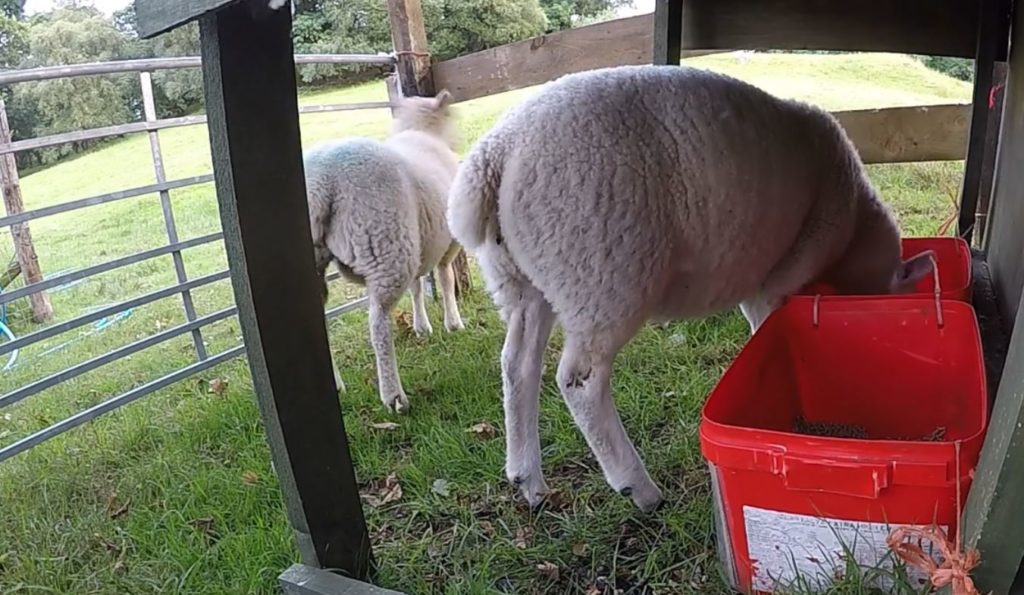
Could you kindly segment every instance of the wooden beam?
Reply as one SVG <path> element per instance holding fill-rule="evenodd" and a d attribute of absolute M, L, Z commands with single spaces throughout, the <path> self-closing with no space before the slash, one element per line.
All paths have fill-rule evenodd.
<path fill-rule="evenodd" d="M 135 6 L 139 35 L 143 38 L 149 38 L 178 27 L 216 10 L 237 3 L 241 0 L 135 0 Z"/>
<path fill-rule="evenodd" d="M 980 592 L 1009 593 L 1024 557 L 1024 519 L 1020 514 L 1024 492 L 1024 382 L 1024 308 L 1022 302 L 1024 235 L 1024 170 L 1019 166 L 1024 160 L 1024 10 L 1015 10 L 1007 81 L 989 229 L 986 240 L 991 271 L 1002 316 L 1008 322 L 1013 320 L 1011 339 L 981 457 L 967 502 L 963 521 L 965 546 L 979 548 L 982 562 L 975 572 L 976 583 Z"/>
<path fill-rule="evenodd" d="M 566 74 L 610 66 L 651 64 L 653 60 L 654 32 L 654 16 L 650 14 L 610 21 L 540 36 L 531 39 L 501 46 L 438 63 L 432 67 L 435 86 L 449 90 L 457 101 L 465 101 L 494 94 L 541 84 Z M 682 57 L 692 57 L 722 52 L 714 51 L 683 52 Z"/>
<path fill-rule="evenodd" d="M 233 286 L 256 395 L 288 513 L 305 565 L 335 569 L 360 580 L 368 577 L 373 560 L 332 370 L 318 276 L 314 264 L 301 150 L 290 10 L 258 11 L 255 3 L 242 3 L 203 17 L 200 21 L 204 88 L 217 193 Z"/>
<path fill-rule="evenodd" d="M 795 0 L 686 0 L 683 11 L 683 49 L 802 49 L 867 51 L 975 57 L 978 18 L 977 0 L 851 0 L 843 1 Z M 1003 54 L 994 56 L 998 60 L 1005 58 L 1005 47 Z"/>
<path fill-rule="evenodd" d="M 982 187 L 986 156 L 993 152 L 996 138 L 988 133 L 990 108 L 989 99 L 993 89 L 995 58 L 996 53 L 1005 53 L 1008 45 L 1008 30 L 1009 10 L 1004 0 L 978 0 L 979 25 L 977 35 L 971 115 L 965 169 L 961 185 L 960 208 L 958 220 L 958 235 L 970 243 L 974 234 L 979 194 Z"/>
<path fill-rule="evenodd" d="M 1004 94 L 1007 72 L 1007 64 L 1003 62 L 996 62 L 993 67 L 992 86 L 987 102 L 988 106 L 988 122 L 986 128 L 985 152 L 982 161 L 981 179 L 978 192 L 977 206 L 975 210 L 974 243 L 979 246 L 985 246 L 988 230 L 989 212 L 991 205 L 991 197 L 994 185 L 996 157 L 998 153 L 998 145 L 1004 105 Z"/>
<path fill-rule="evenodd" d="M 657 65 L 678 65 L 681 59 L 682 27 L 682 18 L 683 0 L 656 0 L 654 18 L 653 63 Z"/>
<path fill-rule="evenodd" d="M 1024 287 L 1024 236 L 1021 232 L 1024 227 L 1024 171 L 1019 164 L 1024 163 L 1024 10 L 1015 10 L 1007 77 L 1003 93 L 1004 104 L 989 216 L 985 240 L 985 246 L 1003 318 L 1008 324 L 1015 320 Z"/>
<path fill-rule="evenodd" d="M 978 548 L 983 563 L 974 571 L 974 579 L 980 592 L 1009 593 L 1024 555 L 1024 522 L 1021 518 L 1021 501 L 1024 496 L 1024 474 L 1020 473 L 1024 465 L 1024 308 L 1018 308 L 1016 322 L 980 459 L 964 513 L 964 548 Z"/>
<path fill-rule="evenodd" d="M 28 223 L 21 223 L 10 226 L 15 256 L 19 264 L 27 286 L 42 282 L 44 278 L 35 249 L 30 229 Z M 0 189 L 7 217 L 22 213 L 24 209 L 16 160 L 12 153 L 0 154 Z M 49 298 L 45 291 L 36 291 L 29 295 L 33 321 L 41 323 L 50 321 L 55 313 Z M 12 144 L 12 138 L 4 100 L 0 96 L 0 147 Z"/>
<path fill-rule="evenodd" d="M 847 111 L 834 113 L 857 148 L 863 161 L 867 163 L 886 163 L 957 160 L 964 159 L 970 109 L 969 105 L 956 104 Z"/>

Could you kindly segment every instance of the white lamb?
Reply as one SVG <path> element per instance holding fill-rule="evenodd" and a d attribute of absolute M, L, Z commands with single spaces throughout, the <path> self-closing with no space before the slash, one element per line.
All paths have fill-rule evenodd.
<path fill-rule="evenodd" d="M 464 328 L 455 300 L 452 262 L 461 249 L 448 230 L 445 215 L 447 195 L 459 164 L 452 147 L 454 140 L 449 104 L 451 96 L 444 90 L 434 98 L 402 98 L 396 106 L 394 130 L 386 141 L 356 138 L 327 142 L 309 150 L 304 159 L 311 228 L 317 269 L 322 278 L 333 261 L 346 279 L 366 286 L 369 303 L 370 338 L 376 355 L 380 397 L 387 408 L 402 414 L 410 405 L 397 372 L 389 313 L 407 289 L 411 292 L 413 300 L 413 327 L 418 336 L 433 332 L 424 305 L 423 287 L 426 274 L 437 267 L 442 291 L 445 328 L 450 331 Z M 324 300 L 328 292 L 324 283 Z"/>
<path fill-rule="evenodd" d="M 829 281 L 845 293 L 903 292 L 931 271 L 930 254 L 901 262 L 900 231 L 869 181 L 855 149 L 833 117 L 813 106 L 779 99 L 736 79 L 692 68 L 639 66 L 603 69 L 562 77 L 505 115 L 471 150 L 456 179 L 449 200 L 448 224 L 459 243 L 477 255 L 490 292 L 508 328 L 501 356 L 507 443 L 506 472 L 532 506 L 539 503 L 548 489 L 542 474 L 538 422 L 538 395 L 543 353 L 556 318 L 565 331 L 565 345 L 556 376 L 561 393 L 610 484 L 646 512 L 657 507 L 662 497 L 624 430 L 609 390 L 614 357 L 646 321 L 701 317 L 740 305 L 753 330 L 789 295 L 814 279 Z"/>

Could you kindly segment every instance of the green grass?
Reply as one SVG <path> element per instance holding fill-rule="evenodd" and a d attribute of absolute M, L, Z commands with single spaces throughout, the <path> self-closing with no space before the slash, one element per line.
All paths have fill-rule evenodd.
<path fill-rule="evenodd" d="M 487 296 L 478 291 L 463 304 L 467 332 L 421 340 L 400 332 L 396 345 L 403 381 L 413 400 L 413 412 L 394 431 L 374 430 L 370 424 L 388 419 L 376 396 L 374 366 L 362 311 L 330 322 L 332 347 L 349 390 L 341 399 L 359 479 L 367 487 L 395 472 L 404 490 L 401 500 L 381 508 L 365 507 L 380 565 L 379 583 L 413 593 L 587 593 L 591 587 L 616 583 L 627 592 L 640 593 L 644 583 L 660 593 L 724 593 L 714 553 L 708 482 L 695 435 L 702 401 L 746 338 L 746 324 L 735 314 L 645 329 L 617 360 L 614 390 L 623 420 L 667 496 L 667 507 L 655 516 L 638 515 L 627 501 L 609 490 L 552 384 L 559 339 L 549 349 L 541 428 L 548 479 L 564 498 L 537 514 L 528 513 L 502 479 L 503 439 L 481 440 L 464 430 L 485 421 L 501 427 L 499 354 L 503 331 Z M 236 361 L 162 391 L 0 465 L 0 592 L 78 593 L 274 593 L 276 574 L 297 558 L 268 455 L 245 363 Z M 810 100 L 834 110 L 968 101 L 969 87 L 900 56 L 727 55 L 705 57 L 691 62 L 739 76 L 778 94 Z M 50 274 L 93 264 L 166 243 L 158 197 L 150 195 L 32 222 L 41 266 Z M 8 444 L 59 419 L 193 361 L 190 338 L 186 336 L 82 376 L 0 412 L 0 445 Z M 25 177 L 22 184 L 28 209 L 154 182 L 147 138 L 136 135 Z M 0 394 L 185 320 L 178 297 L 143 307 L 101 333 L 74 332 L 22 350 L 18 366 L 0 376 Z M 912 235 L 932 235 L 951 211 L 962 163 L 871 166 L 870 174 Z M 175 282 L 170 257 L 161 257 L 51 294 L 59 321 Z M 302 118 L 303 143 L 352 134 L 384 137 L 391 123 L 387 111 L 307 115 Z M 210 172 L 210 159 L 204 127 L 165 130 L 160 136 L 170 179 Z M 212 184 L 171 192 L 180 236 L 185 239 L 220 229 Z M 457 106 L 466 144 L 488 129 L 502 111 L 535 90 L 526 89 Z M 305 104 L 384 99 L 383 84 L 302 95 Z M 221 246 L 190 249 L 184 257 L 190 278 L 217 271 L 227 266 Z M 230 284 L 222 282 L 194 293 L 200 315 L 231 305 Z M 237 323 L 230 319 L 203 331 L 212 353 L 235 345 L 241 339 Z M 25 303 L 11 307 L 13 330 L 20 335 L 33 331 Z M 332 305 L 357 295 L 358 289 L 335 283 Z M 835 593 L 868 593 L 853 579 Z M 214 378 L 228 382 L 222 394 L 208 390 Z M 545 562 L 558 566 L 558 578 L 537 569 Z M 431 490 L 437 479 L 447 483 L 446 496 Z M 439 307 L 431 304 L 431 315 L 438 329 Z"/>

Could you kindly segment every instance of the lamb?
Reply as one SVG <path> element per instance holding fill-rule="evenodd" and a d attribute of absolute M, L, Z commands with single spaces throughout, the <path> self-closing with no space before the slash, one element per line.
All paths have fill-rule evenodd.
<path fill-rule="evenodd" d="M 451 264 L 461 249 L 449 232 L 445 215 L 447 195 L 459 164 L 453 149 L 455 138 L 450 111 L 451 94 L 444 90 L 432 98 L 401 98 L 395 107 L 394 130 L 385 141 L 354 138 L 326 142 L 309 150 L 304 159 L 309 210 L 316 268 L 322 279 L 333 261 L 344 277 L 367 288 L 370 335 L 376 357 L 380 398 L 388 409 L 401 414 L 407 411 L 410 403 L 401 383 L 394 354 L 390 312 L 407 289 L 411 292 L 413 329 L 420 337 L 433 332 L 424 306 L 424 276 L 437 267 L 442 292 L 445 330 L 456 331 L 464 327 L 455 299 L 455 279 Z M 324 281 L 323 294 L 326 302 L 327 287 Z"/>
<path fill-rule="evenodd" d="M 740 305 L 753 333 L 785 298 L 814 280 L 827 281 L 844 293 L 905 292 L 932 269 L 931 253 L 903 262 L 899 229 L 869 181 L 855 148 L 831 115 L 813 106 L 777 98 L 734 78 L 686 67 L 629 66 L 594 70 L 561 77 L 506 114 L 475 145 L 463 163 L 449 197 L 448 222 L 455 238 L 477 257 L 489 291 L 507 328 L 501 355 L 506 431 L 506 473 L 532 507 L 540 504 L 548 488 L 542 473 L 538 421 L 538 398 L 543 353 L 556 320 L 564 329 L 564 347 L 556 374 L 559 389 L 611 487 L 631 499 L 644 512 L 657 508 L 663 498 L 625 431 L 611 398 L 610 382 L 614 357 L 646 322 L 702 317 Z"/>

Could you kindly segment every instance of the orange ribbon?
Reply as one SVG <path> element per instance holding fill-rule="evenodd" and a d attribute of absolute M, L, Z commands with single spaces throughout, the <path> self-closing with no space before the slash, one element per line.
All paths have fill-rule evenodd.
<path fill-rule="evenodd" d="M 928 574 L 931 584 L 937 588 L 951 586 L 953 595 L 980 595 L 969 575 L 978 564 L 981 558 L 976 550 L 971 550 L 965 554 L 952 549 L 948 536 L 941 528 L 935 527 L 927 529 L 911 527 L 899 527 L 892 532 L 887 539 L 888 546 L 909 566 L 917 568 Z M 941 565 L 936 563 L 932 556 L 925 552 L 920 545 L 907 542 L 907 538 L 919 541 L 925 539 L 933 543 L 940 551 L 944 559 Z"/>

